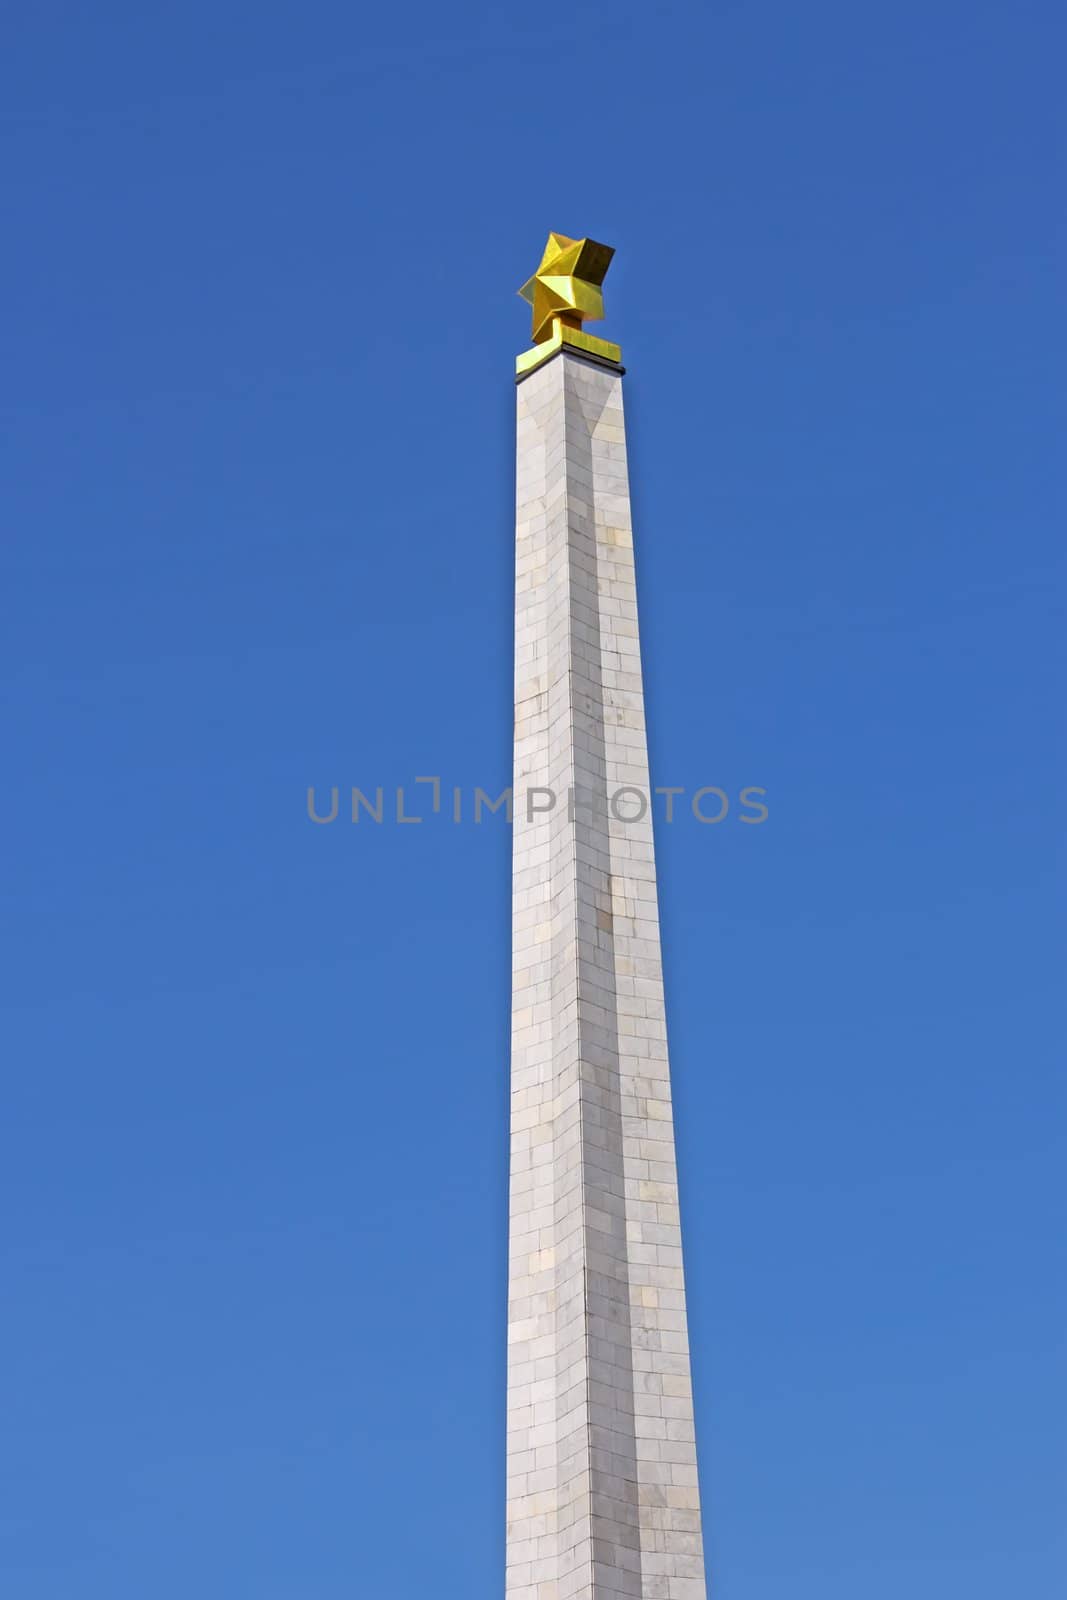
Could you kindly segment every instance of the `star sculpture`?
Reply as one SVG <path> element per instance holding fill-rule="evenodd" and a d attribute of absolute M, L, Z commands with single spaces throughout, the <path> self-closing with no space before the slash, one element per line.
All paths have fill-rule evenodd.
<path fill-rule="evenodd" d="M 614 253 L 613 247 L 588 239 L 575 240 L 553 231 L 549 238 L 538 270 L 518 292 L 533 308 L 532 338 L 535 344 L 551 339 L 556 319 L 563 325 L 580 328 L 585 321 L 603 319 L 604 313 L 601 286 Z"/>

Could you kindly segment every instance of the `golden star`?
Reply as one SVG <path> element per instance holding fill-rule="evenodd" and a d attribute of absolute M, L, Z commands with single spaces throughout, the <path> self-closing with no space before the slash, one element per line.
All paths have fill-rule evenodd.
<path fill-rule="evenodd" d="M 614 253 L 614 248 L 589 239 L 575 240 L 555 232 L 551 233 L 538 270 L 518 292 L 533 308 L 532 338 L 535 344 L 551 338 L 555 320 L 566 326 L 580 328 L 585 321 L 603 319 L 604 313 L 601 286 Z"/>

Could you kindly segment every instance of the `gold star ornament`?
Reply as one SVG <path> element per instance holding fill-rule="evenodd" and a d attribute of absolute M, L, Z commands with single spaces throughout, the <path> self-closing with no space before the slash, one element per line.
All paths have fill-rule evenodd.
<path fill-rule="evenodd" d="M 518 292 L 531 305 L 534 348 L 517 359 L 517 371 L 520 377 L 566 345 L 618 366 L 621 354 L 618 346 L 584 333 L 583 323 L 604 317 L 602 285 L 615 249 L 591 239 L 573 239 L 553 231 L 550 235 L 538 270 Z"/>

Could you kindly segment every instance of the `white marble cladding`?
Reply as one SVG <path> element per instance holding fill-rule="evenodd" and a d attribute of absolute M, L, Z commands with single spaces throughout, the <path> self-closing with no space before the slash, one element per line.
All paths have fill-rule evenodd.
<path fill-rule="evenodd" d="M 509 1316 L 507 1600 L 704 1600 L 705 1590 L 651 817 L 635 825 L 612 818 L 605 797 L 624 785 L 649 788 L 620 372 L 563 352 L 518 384 L 513 911 L 512 1113 Z M 527 820 L 524 795 L 532 787 L 550 788 L 559 798 L 553 810 Z M 567 790 L 580 798 L 569 816 Z"/>

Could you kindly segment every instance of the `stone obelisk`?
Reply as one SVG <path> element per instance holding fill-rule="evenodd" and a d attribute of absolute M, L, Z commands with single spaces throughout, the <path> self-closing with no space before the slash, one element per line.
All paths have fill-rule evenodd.
<path fill-rule="evenodd" d="M 584 332 L 582 322 L 602 315 L 601 285 L 613 252 L 608 246 L 552 234 L 540 268 L 521 293 L 534 305 L 534 347 L 518 359 L 513 911 L 513 968 L 508 1405 L 507 1600 L 704 1600 L 705 1586 L 665 1017 L 619 349 Z"/>

